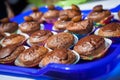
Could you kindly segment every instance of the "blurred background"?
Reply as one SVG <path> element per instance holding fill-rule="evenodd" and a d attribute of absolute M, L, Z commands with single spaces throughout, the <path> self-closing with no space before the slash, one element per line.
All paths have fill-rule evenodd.
<path fill-rule="evenodd" d="M 0 19 L 5 18 L 3 17 L 7 17 L 11 18 L 21 13 L 31 9 L 31 7 L 36 6 L 38 7 L 47 5 L 51 5 L 52 4 L 64 7 L 69 6 L 72 4 L 78 4 L 76 5 L 82 4 L 88 2 L 95 1 L 97 0 L 0 0 Z"/>

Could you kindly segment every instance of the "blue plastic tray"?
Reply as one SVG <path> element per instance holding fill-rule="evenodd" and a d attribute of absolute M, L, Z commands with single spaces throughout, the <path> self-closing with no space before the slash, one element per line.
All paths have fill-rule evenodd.
<path fill-rule="evenodd" d="M 120 47 L 120 43 L 115 43 L 113 44 L 112 44 L 108 51 L 106 55 L 100 59 L 99 59 L 92 61 L 86 62 L 88 61 L 81 61 L 77 64 L 70 65 L 58 64 L 50 64 L 43 68 L 27 68 L 15 66 L 12 65 L 0 64 L 0 71 L 4 72 L 8 72 L 18 74 L 23 74 L 33 76 L 40 76 L 44 75 L 60 79 L 64 79 L 71 80 L 75 79 L 76 80 L 80 80 L 96 78 L 107 73 L 108 73 L 114 69 L 119 62 L 120 61 L 120 57 L 119 53 L 120 53 L 119 49 Z M 28 15 L 33 11 L 29 11 L 25 13 L 23 13 L 21 14 L 12 19 L 10 19 L 19 23 L 23 22 L 24 21 L 23 18 L 24 16 Z M 52 24 L 49 24 L 45 23 L 45 29 L 47 29 L 51 30 Z M 110 10 L 113 12 L 117 12 L 119 10 L 120 6 L 120 5 L 115 8 Z M 47 11 L 47 8 L 43 7 L 42 8 L 41 6 L 40 11 L 45 12 Z M 90 12 L 90 10 L 85 10 L 81 11 L 85 14 L 89 14 L 87 13 Z M 60 10 L 63 8 L 59 7 L 55 7 Z"/>

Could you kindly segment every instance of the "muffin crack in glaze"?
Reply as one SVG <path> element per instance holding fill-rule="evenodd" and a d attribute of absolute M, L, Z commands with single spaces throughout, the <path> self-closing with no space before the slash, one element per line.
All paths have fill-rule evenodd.
<path fill-rule="evenodd" d="M 101 52 L 105 50 L 106 46 L 105 47 L 105 42 L 104 38 L 103 38 L 99 36 L 93 35 L 89 35 L 91 36 L 87 36 L 79 40 L 77 44 L 75 45 L 74 50 L 79 53 L 81 57 L 85 57 L 83 56 L 90 57 L 90 56 L 94 57 L 95 55 L 99 55 Z"/>
<path fill-rule="evenodd" d="M 41 46 L 34 46 L 30 48 L 23 51 L 20 55 L 15 62 L 16 65 L 21 66 L 28 67 L 32 67 L 38 65 L 38 64 L 41 60 L 46 54 L 48 51 L 47 49 Z"/>
<path fill-rule="evenodd" d="M 25 36 L 18 34 L 11 34 L 10 36 L 6 36 L 2 41 L 2 45 L 5 46 L 17 44 L 19 45 L 23 43 L 26 39 L 25 40 Z"/>
<path fill-rule="evenodd" d="M 25 48 L 22 46 L 13 45 L 11 46 L 3 47 L 0 51 L 0 63 L 9 63 L 14 62 L 14 61 Z"/>
<path fill-rule="evenodd" d="M 90 19 L 88 19 L 83 21 L 73 22 L 74 21 L 69 22 L 69 27 L 68 25 L 66 29 L 71 32 L 79 34 L 86 34 L 91 32 L 93 28 L 93 21 Z"/>
<path fill-rule="evenodd" d="M 33 18 L 29 16 L 25 16 L 24 19 L 26 21 L 20 24 L 19 25 L 19 29 L 24 33 L 30 34 L 38 30 L 40 30 L 40 26 L 41 27 L 39 22 L 35 21 L 33 21 Z"/>
<path fill-rule="evenodd" d="M 40 26 L 39 24 L 36 24 L 36 22 L 26 22 L 24 23 L 23 23 L 19 25 L 21 30 L 23 31 L 21 32 L 29 32 L 27 33 L 31 32 L 32 29 L 32 33 L 33 32 L 40 29 Z M 37 27 L 38 25 L 39 27 Z M 29 27 L 29 28 L 28 29 L 28 27 Z"/>
<path fill-rule="evenodd" d="M 120 23 L 114 22 L 109 24 L 108 24 L 103 27 L 99 29 L 98 34 L 98 35 L 102 36 L 111 37 L 117 37 L 118 36 L 119 38 L 120 34 Z"/>
<path fill-rule="evenodd" d="M 74 42 L 74 36 L 72 34 L 64 32 L 60 33 L 56 34 L 58 35 L 54 35 L 49 38 L 48 39 L 46 43 L 47 47 L 51 48 L 49 49 L 62 48 L 69 48 Z"/>
<path fill-rule="evenodd" d="M 70 50 L 63 48 L 59 49 L 55 49 L 47 54 L 41 61 L 39 65 L 41 67 L 45 66 L 50 63 L 56 63 L 67 64 L 71 64 L 75 62 L 76 58 L 75 54 Z"/>

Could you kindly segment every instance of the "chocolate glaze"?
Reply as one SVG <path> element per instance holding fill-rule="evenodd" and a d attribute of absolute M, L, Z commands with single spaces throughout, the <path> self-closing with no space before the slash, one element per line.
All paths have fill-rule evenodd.
<path fill-rule="evenodd" d="M 102 6 L 103 5 L 99 5 L 95 6 L 88 16 L 88 19 L 91 19 L 95 22 L 99 22 L 103 20 L 111 15 L 111 12 L 108 10 L 103 9 Z"/>
<path fill-rule="evenodd" d="M 74 21 L 71 21 L 69 22 L 67 27 L 66 28 L 68 31 L 79 34 L 86 34 L 91 32 L 93 28 L 93 21 L 90 19 L 85 20 L 81 21 L 79 21 L 81 19 L 78 19 L 78 21 L 76 19 L 76 22 L 73 18 Z"/>
<path fill-rule="evenodd" d="M 8 18 L 5 18 L 0 21 L 1 22 L 0 27 L 0 31 L 11 33 L 15 32 L 15 30 L 16 32 L 18 28 L 18 24 L 15 22 L 10 21 Z"/>
<path fill-rule="evenodd" d="M 21 44 L 25 41 L 25 37 L 23 35 L 17 34 L 11 34 L 10 36 L 6 36 L 2 42 L 2 44 L 6 46 L 11 45 L 17 44 L 17 45 Z"/>
<path fill-rule="evenodd" d="M 73 44 L 74 40 L 74 36 L 72 34 L 64 32 L 60 33 L 59 33 L 55 35 L 54 35 L 49 38 L 48 39 L 46 43 L 47 46 L 52 49 L 59 48 L 68 48 Z"/>
<path fill-rule="evenodd" d="M 114 22 L 112 23 L 110 23 L 101 28 L 100 29 L 98 33 L 98 35 L 103 36 L 107 36 L 111 37 L 114 36 L 112 37 L 116 36 L 120 36 L 120 23 Z"/>
<path fill-rule="evenodd" d="M 46 54 L 48 51 L 45 47 L 39 46 L 32 46 L 34 47 L 30 47 L 30 48 L 23 51 L 16 60 L 15 63 L 16 65 L 21 66 L 28 67 L 32 67 L 38 65 L 41 60 Z"/>
<path fill-rule="evenodd" d="M 40 10 L 36 7 L 33 7 L 32 10 L 34 12 L 29 15 L 33 18 L 33 20 L 40 22 L 41 18 L 43 15 L 43 13 L 39 11 Z"/>
<path fill-rule="evenodd" d="M 91 54 L 94 60 L 94 57 L 95 59 L 94 55 L 99 55 L 105 48 L 105 41 L 103 37 L 95 35 L 89 35 L 91 36 L 87 36 L 79 40 L 77 44 L 74 46 L 74 50 L 80 54 L 82 56 L 84 56 L 89 57 Z M 83 58 L 84 58 L 85 57 L 83 57 Z"/>
<path fill-rule="evenodd" d="M 14 62 L 14 61 L 25 48 L 23 46 L 11 45 L 9 46 L 3 47 L 0 51 L 0 63 L 10 63 Z"/>
<path fill-rule="evenodd" d="M 72 51 L 64 48 L 60 48 L 62 49 L 55 49 L 52 51 L 48 53 L 47 54 L 41 61 L 39 65 L 40 66 L 42 67 L 45 66 L 50 63 L 55 63 L 68 64 L 72 64 L 76 59 L 76 57 Z"/>
<path fill-rule="evenodd" d="M 19 25 L 19 29 L 24 33 L 30 34 L 38 30 L 40 30 L 40 23 L 39 23 L 35 21 L 33 21 L 33 18 L 29 16 L 25 16 L 24 18 L 25 22 L 24 22 Z"/>
<path fill-rule="evenodd" d="M 51 31 L 47 30 L 40 30 L 38 31 L 37 31 L 32 34 L 31 35 L 29 39 L 30 43 L 34 45 L 34 44 L 38 44 L 39 45 L 40 44 L 44 44 L 49 37 L 53 35 L 53 33 Z"/>
<path fill-rule="evenodd" d="M 73 4 L 72 7 L 72 9 L 68 9 L 60 11 L 60 16 L 64 15 L 68 15 L 69 18 L 73 18 L 74 16 L 81 15 L 81 12 L 78 6 Z"/>

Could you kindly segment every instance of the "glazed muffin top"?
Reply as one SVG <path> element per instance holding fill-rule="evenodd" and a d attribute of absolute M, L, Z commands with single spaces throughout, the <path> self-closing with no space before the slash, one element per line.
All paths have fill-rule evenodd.
<path fill-rule="evenodd" d="M 0 31 L 0 41 L 2 39 L 6 36 L 4 32 Z"/>
<path fill-rule="evenodd" d="M 32 7 L 32 11 L 34 12 L 29 15 L 34 19 L 32 20 L 39 21 L 43 15 L 43 13 L 39 11 L 40 10 L 36 7 Z"/>
<path fill-rule="evenodd" d="M 38 65 L 41 60 L 46 54 L 48 51 L 45 47 L 41 46 L 33 46 L 23 51 L 16 60 L 15 63 L 16 65 L 21 66 L 28 67 L 32 67 Z"/>
<path fill-rule="evenodd" d="M 37 31 L 32 34 L 31 33 L 30 39 L 29 39 L 31 43 L 37 43 L 46 41 L 49 37 L 53 35 L 53 33 L 51 31 L 47 30 L 41 30 Z"/>
<path fill-rule="evenodd" d="M 15 22 L 10 21 L 9 18 L 2 18 L 4 19 L 0 20 L 1 24 L 0 25 L 0 31 L 11 33 L 13 33 L 18 30 L 18 24 Z"/>
<path fill-rule="evenodd" d="M 86 34 L 91 32 L 93 28 L 93 21 L 90 19 L 88 19 L 81 21 L 81 16 L 74 16 L 76 17 L 72 18 L 73 19 L 69 22 L 67 27 L 66 28 L 68 31 L 79 34 Z"/>
<path fill-rule="evenodd" d="M 45 66 L 50 63 L 56 63 L 67 64 L 71 64 L 75 62 L 76 58 L 75 54 L 70 50 L 63 48 L 59 49 L 55 49 L 52 51 L 48 53 L 47 54 L 41 61 L 39 65 L 41 67 Z"/>
<path fill-rule="evenodd" d="M 74 40 L 74 36 L 71 34 L 66 32 L 63 32 L 59 33 L 55 35 L 54 35 L 49 38 L 48 39 L 46 43 L 47 47 L 51 48 L 49 49 L 62 48 L 69 48 L 72 44 L 73 46 Z"/>
<path fill-rule="evenodd" d="M 119 9 L 118 13 L 119 21 L 120 19 L 120 11 Z"/>
<path fill-rule="evenodd" d="M 111 12 L 109 10 L 105 9 L 104 10 L 102 5 L 98 5 L 94 7 L 93 8 L 93 9 L 88 16 L 88 19 L 91 19 L 95 22 L 99 22 L 103 20 L 111 15 Z"/>
<path fill-rule="evenodd" d="M 24 33 L 30 34 L 38 30 L 40 30 L 40 23 L 39 23 L 35 21 L 33 21 L 33 18 L 29 16 L 25 16 L 24 19 L 26 21 L 20 24 L 19 25 L 19 29 Z"/>
<path fill-rule="evenodd" d="M 1 43 L 0 45 L 0 51 L 2 48 Z"/>
<path fill-rule="evenodd" d="M 116 36 L 120 36 L 120 23 L 114 22 L 112 23 L 110 23 L 106 25 L 105 26 L 100 28 L 98 32 L 98 35 L 103 36 L 113 37 Z"/>
<path fill-rule="evenodd" d="M 46 19 L 48 19 L 51 18 L 49 19 L 54 18 L 58 18 L 59 16 L 59 11 L 55 9 L 55 6 L 54 5 L 50 5 L 48 6 L 48 10 L 45 14 L 44 12 L 43 18 Z"/>
<path fill-rule="evenodd" d="M 2 44 L 2 45 L 6 46 L 11 45 L 18 44 L 18 45 L 22 43 L 26 40 L 25 37 L 25 36 L 18 34 L 12 34 L 9 36 L 7 36 L 3 39 Z"/>
<path fill-rule="evenodd" d="M 63 15 L 59 17 L 59 21 L 58 19 L 54 24 L 55 29 L 61 30 L 65 30 L 68 25 L 68 23 L 70 20 L 68 16 L 67 15 Z"/>
<path fill-rule="evenodd" d="M 14 62 L 14 61 L 25 48 L 24 47 L 24 46 L 10 45 L 9 46 L 3 47 L 0 51 L 0 63 L 9 63 Z"/>
<path fill-rule="evenodd" d="M 72 9 L 68 9 L 60 11 L 60 15 L 59 13 L 60 16 L 67 15 L 68 15 L 68 16 L 70 19 L 74 17 L 75 16 L 81 15 L 81 11 L 79 7 L 76 5 L 72 4 L 71 8 L 72 6 Z"/>
<path fill-rule="evenodd" d="M 74 50 L 80 54 L 81 55 L 88 55 L 92 54 L 94 50 L 98 49 L 102 44 L 105 44 L 105 41 L 103 37 L 95 35 L 89 35 L 91 36 L 87 36 L 79 40 L 77 44 L 74 46 Z"/>
<path fill-rule="evenodd" d="M 4 47 L 0 49 L 0 58 L 2 59 L 8 57 L 10 55 L 11 55 L 12 52 L 16 49 L 17 45 L 10 45 L 5 47 Z"/>

